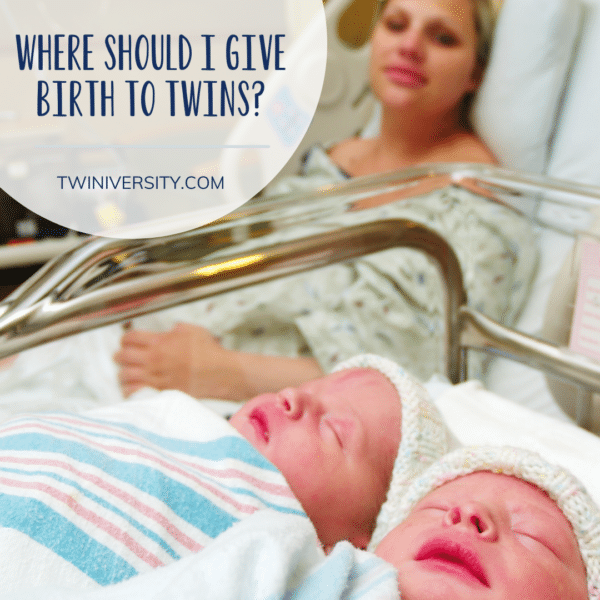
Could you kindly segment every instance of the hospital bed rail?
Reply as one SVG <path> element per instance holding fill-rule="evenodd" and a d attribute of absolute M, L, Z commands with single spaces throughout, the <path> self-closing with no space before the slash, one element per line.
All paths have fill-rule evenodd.
<path fill-rule="evenodd" d="M 407 220 L 391 219 L 358 225 L 261 248 L 249 254 L 228 255 L 220 260 L 189 260 L 189 249 L 205 235 L 200 229 L 163 241 L 159 247 L 154 242 L 134 244 L 134 254 L 145 254 L 178 243 L 183 247 L 168 254 L 168 269 L 145 269 L 138 264 L 140 272 L 134 278 L 128 275 L 128 265 L 107 285 L 96 285 L 89 281 L 84 293 L 75 285 L 79 272 L 93 268 L 93 260 L 104 261 L 109 257 L 115 258 L 123 253 L 122 244 L 115 240 L 92 239 L 57 263 L 49 273 L 56 278 L 41 276 L 32 286 L 37 293 L 30 298 L 23 292 L 23 301 L 11 307 L 16 298 L 9 298 L 0 321 L 0 358 L 32 346 L 75 333 L 234 289 L 324 266 L 394 247 L 409 247 L 426 252 L 437 261 L 446 285 L 446 330 L 450 338 L 448 346 L 456 348 L 458 308 L 466 302 L 460 266 L 452 249 L 439 235 L 427 228 Z M 455 380 L 458 376 L 459 356 L 451 353 L 447 368 Z M 45 296 L 31 302 L 41 291 Z M 62 285 L 54 286 L 60 280 Z"/>
<path fill-rule="evenodd" d="M 0 358 L 51 340 L 278 277 L 290 275 L 394 247 L 411 247 L 426 252 L 439 265 L 445 290 L 447 347 L 445 361 L 448 378 L 455 383 L 467 378 L 465 353 L 472 349 L 506 357 L 530 365 L 594 391 L 600 391 L 600 365 L 569 350 L 506 327 L 469 307 L 462 281 L 462 275 L 454 252 L 438 234 L 414 222 L 395 219 L 388 220 L 361 218 L 366 221 L 306 235 L 296 225 L 327 221 L 327 217 L 356 209 L 363 200 L 394 194 L 404 197 L 447 187 L 462 187 L 515 207 L 529 217 L 533 226 L 554 229 L 572 237 L 587 229 L 594 218 L 590 210 L 600 202 L 600 189 L 482 165 L 440 164 L 354 180 L 291 196 L 250 203 L 236 213 L 197 230 L 161 238 L 128 240 L 91 238 L 77 248 L 53 260 L 0 304 Z M 286 232 L 287 241 L 261 248 L 261 236 L 278 231 Z M 581 394 L 580 424 L 585 425 L 589 413 L 590 393 Z M 251 239 L 256 246 L 250 251 L 238 253 L 236 243 Z M 356 215 L 369 215 L 369 211 L 356 210 Z M 561 206 L 560 213 L 553 212 L 552 207 Z"/>

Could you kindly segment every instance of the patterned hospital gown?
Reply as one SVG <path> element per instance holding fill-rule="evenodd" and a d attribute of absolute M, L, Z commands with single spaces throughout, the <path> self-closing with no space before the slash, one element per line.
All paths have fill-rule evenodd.
<path fill-rule="evenodd" d="M 314 356 L 326 372 L 339 361 L 362 352 L 372 352 L 394 359 L 421 378 L 427 378 L 441 369 L 443 352 L 443 311 L 441 282 L 436 267 L 419 251 L 404 248 L 388 250 L 353 261 L 239 290 L 171 310 L 165 318 L 174 322 L 182 318 L 202 325 L 218 336 L 226 347 L 243 351 L 290 356 Z M 440 233 L 454 248 L 461 264 L 470 305 L 507 324 L 514 322 L 525 300 L 537 263 L 536 239 L 528 221 L 512 210 L 462 189 L 448 188 L 377 208 L 382 218 L 408 218 L 424 224 Z M 302 175 L 286 179 L 269 191 L 281 193 L 305 189 L 345 179 L 344 175 L 320 147 L 314 147 L 307 157 Z M 361 218 L 356 214 L 340 217 L 340 224 L 347 218 Z M 266 244 L 280 240 L 272 238 L 260 238 Z M 471 366 L 470 376 L 478 375 Z"/>
<path fill-rule="evenodd" d="M 421 252 L 400 247 L 360 258 L 354 261 L 238 290 L 143 317 L 134 326 L 164 331 L 178 321 L 195 323 L 210 329 L 228 349 L 287 356 L 314 356 L 326 372 L 339 361 L 367 351 L 394 359 L 423 380 L 443 370 L 443 311 L 441 282 L 435 267 Z M 355 222 L 373 212 L 382 218 L 410 218 L 437 231 L 453 246 L 460 261 L 470 304 L 489 316 L 511 325 L 525 302 L 537 263 L 536 239 L 528 220 L 510 209 L 460 188 L 448 188 L 373 209 L 343 214 L 333 225 Z M 54 342 L 22 353 L 13 367 L 0 372 L 0 416 L 26 410 L 62 409 L 78 411 L 97 402 L 117 401 L 122 398 L 111 356 L 117 350 L 123 330 L 116 325 Z M 269 188 L 269 193 L 286 193 L 341 181 L 346 178 L 321 147 L 314 147 L 306 159 L 302 175 L 285 179 Z M 244 245 L 278 243 L 286 238 L 284 229 Z M 319 221 L 306 227 L 307 233 L 315 233 L 331 226 Z M 478 361 L 469 364 L 469 376 L 480 376 L 482 363 Z"/>

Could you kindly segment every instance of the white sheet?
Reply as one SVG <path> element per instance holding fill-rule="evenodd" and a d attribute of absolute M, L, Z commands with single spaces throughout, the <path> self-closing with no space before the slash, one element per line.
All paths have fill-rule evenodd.
<path fill-rule="evenodd" d="M 12 365 L 0 370 L 0 421 L 21 413 L 63 410 L 79 413 L 94 408 L 123 401 L 123 397 L 118 384 L 116 364 L 112 361 L 112 354 L 118 349 L 123 330 L 120 325 L 113 325 L 39 346 L 20 353 Z"/>

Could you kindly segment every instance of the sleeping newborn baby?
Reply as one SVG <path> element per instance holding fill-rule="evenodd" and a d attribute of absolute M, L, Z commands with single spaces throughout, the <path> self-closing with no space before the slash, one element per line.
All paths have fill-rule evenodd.
<path fill-rule="evenodd" d="M 598 600 L 600 596 L 600 510 L 578 481 L 563 468 L 550 464 L 535 453 L 510 447 L 474 447 L 456 450 L 435 463 L 397 499 L 394 516 L 386 527 L 390 532 L 379 542 L 384 529 L 375 533 L 372 543 L 375 553 L 398 568 L 398 586 L 403 600 L 467 600 L 471 599 L 532 600 Z"/>
<path fill-rule="evenodd" d="M 429 462 L 442 454 L 447 446 L 447 434 L 437 413 L 428 400 L 425 390 L 392 361 L 373 355 L 361 355 L 339 365 L 332 374 L 306 383 L 297 388 L 287 388 L 276 394 L 262 394 L 251 400 L 231 418 L 230 422 L 245 438 L 280 470 L 316 528 L 322 544 L 329 546 L 343 538 L 359 548 L 366 548 L 374 528 L 376 518 L 386 498 L 394 472 L 392 487 L 402 486 Z"/>
<path fill-rule="evenodd" d="M 346 542 L 337 543 L 328 555 L 312 556 L 309 532 L 302 552 L 287 552 L 288 559 L 272 565 L 278 576 L 271 578 L 273 595 L 265 597 L 330 600 L 361 598 L 365 600 L 600 600 L 600 509 L 581 484 L 564 468 L 548 462 L 536 453 L 518 448 L 478 446 L 459 449 L 444 456 L 416 478 L 408 487 L 389 494 L 386 503 L 389 509 L 379 522 L 370 545 L 376 555 L 355 549 Z M 213 574 L 208 564 L 195 565 L 194 577 L 206 572 L 202 598 L 238 599 L 242 589 L 246 597 L 260 597 L 266 583 L 253 568 L 244 568 L 242 558 L 225 569 L 226 573 Z M 227 531 L 200 560 L 209 562 L 211 552 L 216 553 L 219 545 L 246 544 L 252 548 L 253 562 L 259 564 L 274 555 L 273 542 L 278 542 L 281 554 L 285 555 L 285 541 L 274 531 L 259 544 L 250 535 L 251 525 L 262 534 L 267 527 L 259 521 L 261 514 L 257 514 Z M 284 529 L 289 515 L 277 515 L 273 528 Z M 298 576 L 303 561 L 311 565 Z M 278 587 L 278 580 L 284 580 L 285 586 Z M 112 600 L 128 597 L 116 594 Z"/>
<path fill-rule="evenodd" d="M 328 547 L 343 539 L 365 548 L 379 517 L 385 518 L 388 490 L 396 492 L 447 449 L 447 433 L 423 388 L 393 362 L 371 355 L 362 355 L 340 365 L 334 373 L 298 387 L 252 398 L 229 422 L 178 391 L 158 393 L 152 398 L 133 400 L 78 415 L 55 413 L 30 414 L 5 422 L 0 429 L 0 576 L 5 591 L 45 584 L 65 585 L 75 589 L 118 582 L 197 552 L 231 526 L 264 507 L 289 515 L 306 515 L 312 521 L 322 545 Z"/>

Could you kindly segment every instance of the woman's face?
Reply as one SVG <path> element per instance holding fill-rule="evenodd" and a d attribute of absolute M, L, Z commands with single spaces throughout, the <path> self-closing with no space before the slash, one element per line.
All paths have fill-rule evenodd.
<path fill-rule="evenodd" d="M 480 77 L 476 56 L 477 36 L 472 0 L 389 0 L 384 8 L 373 33 L 370 68 L 370 78 L 373 91 L 385 107 L 392 108 L 416 107 L 425 114 L 444 115 L 457 109 L 464 95 L 477 89 Z"/>

